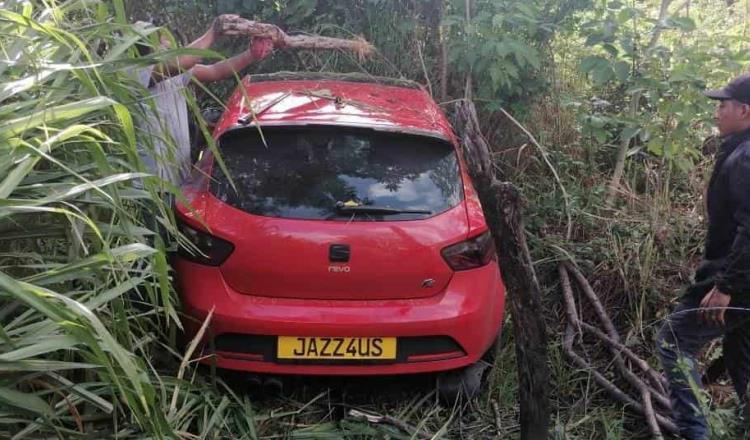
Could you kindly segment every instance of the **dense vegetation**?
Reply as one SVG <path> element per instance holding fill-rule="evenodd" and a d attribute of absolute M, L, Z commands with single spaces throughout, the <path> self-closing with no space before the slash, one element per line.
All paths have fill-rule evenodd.
<path fill-rule="evenodd" d="M 554 262 L 569 257 L 586 269 L 630 348 L 651 359 L 654 332 L 700 254 L 703 225 L 702 191 L 712 159 L 711 103 L 700 95 L 705 86 L 717 86 L 748 67 L 748 2 L 726 0 L 532 0 L 521 2 L 510 0 L 225 0 L 31 1 L 0 0 L 0 421 L 0 437 L 120 438 L 143 437 L 223 438 L 364 436 L 401 438 L 393 427 L 360 423 L 345 417 L 348 407 L 363 407 L 404 420 L 428 432 L 449 437 L 509 435 L 516 433 L 516 379 L 510 330 L 486 392 L 476 401 L 454 408 L 437 407 L 429 380 L 410 389 L 387 383 L 304 381 L 285 398 L 264 400 L 212 372 L 196 370 L 190 348 L 178 348 L 179 310 L 164 247 L 144 218 L 143 211 L 155 212 L 165 229 L 173 229 L 171 215 L 158 196 L 164 183 L 146 175 L 135 148 L 151 142 L 137 127 L 145 91 L 131 79 L 130 71 L 170 54 L 138 58 L 132 45 L 148 38 L 130 24 L 141 18 L 166 26 L 183 43 L 200 34 L 216 14 L 230 12 L 280 25 L 285 30 L 336 36 L 362 35 L 378 48 L 378 54 L 363 62 L 345 53 L 278 53 L 250 69 L 263 72 L 289 70 L 361 71 L 422 82 L 443 104 L 469 95 L 479 106 L 485 136 L 493 147 L 499 172 L 521 188 L 527 201 L 525 216 L 537 270 L 545 289 L 553 378 L 555 436 L 561 438 L 631 438 L 645 433 L 642 422 L 590 384 L 588 371 L 577 371 L 564 360 L 560 347 L 562 313 Z M 725 395 L 715 394 L 715 435 L 733 439 L 734 402 Z M 227 96 L 234 84 L 227 83 L 199 93 L 193 110 Z M 219 50 L 233 54 L 247 42 L 223 40 Z M 540 143 L 536 146 L 504 113 L 516 117 Z M 592 347 L 591 358 L 605 371 L 606 359 Z M 373 398 L 365 391 L 368 386 L 385 388 Z M 555 181 L 545 156 L 561 180 Z"/>

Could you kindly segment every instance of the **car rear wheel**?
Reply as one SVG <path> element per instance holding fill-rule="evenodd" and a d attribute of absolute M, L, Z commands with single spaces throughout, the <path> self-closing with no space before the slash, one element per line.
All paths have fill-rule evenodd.
<path fill-rule="evenodd" d="M 441 401 L 447 405 L 453 405 L 459 397 L 470 399 L 479 395 L 487 377 L 495 363 L 495 358 L 500 348 L 501 338 L 499 333 L 493 343 L 481 358 L 477 362 L 462 369 L 450 371 L 438 374 L 437 379 L 437 390 Z"/>
<path fill-rule="evenodd" d="M 441 402 L 446 405 L 452 405 L 460 398 L 471 399 L 480 395 L 486 374 L 493 365 L 483 360 L 479 361 L 464 368 L 438 374 L 437 381 L 437 389 Z"/>

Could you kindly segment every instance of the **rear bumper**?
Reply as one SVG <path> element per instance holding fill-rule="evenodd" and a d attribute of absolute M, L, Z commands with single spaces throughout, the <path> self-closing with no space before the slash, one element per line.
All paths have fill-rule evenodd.
<path fill-rule="evenodd" d="M 251 296 L 236 292 L 225 283 L 218 268 L 204 266 L 189 262 L 178 257 L 175 262 L 178 289 L 187 318 L 184 322 L 188 338 L 192 338 L 209 311 L 214 310 L 208 334 L 204 336 L 204 363 L 215 363 L 216 367 L 262 373 L 313 375 L 381 375 L 432 372 L 460 368 L 477 361 L 493 343 L 501 327 L 504 309 L 504 289 L 497 265 L 492 263 L 479 269 L 455 273 L 446 289 L 440 294 L 425 299 L 362 301 L 285 299 Z M 394 337 L 398 338 L 439 336 L 452 338 L 463 350 L 441 359 L 437 356 L 418 356 L 397 362 L 372 364 L 340 363 L 335 364 L 307 363 L 282 363 L 272 359 L 254 359 L 246 354 L 223 351 L 210 352 L 209 338 L 225 334 L 349 337 Z"/>

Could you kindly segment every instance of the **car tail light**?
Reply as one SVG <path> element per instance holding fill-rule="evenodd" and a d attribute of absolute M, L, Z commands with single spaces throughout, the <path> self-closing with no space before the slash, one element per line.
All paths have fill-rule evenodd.
<path fill-rule="evenodd" d="M 457 271 L 471 269 L 483 266 L 496 259 L 496 251 L 493 239 L 489 231 L 468 240 L 447 247 L 442 250 L 442 255 L 445 260 L 452 269 Z"/>
<path fill-rule="evenodd" d="M 190 261 L 201 264 L 212 266 L 218 266 L 224 262 L 234 250 L 234 245 L 227 241 L 214 236 L 208 233 L 189 226 L 179 221 L 178 226 L 180 231 L 190 244 L 186 246 L 181 244 L 179 247 L 179 252 L 180 256 Z"/>

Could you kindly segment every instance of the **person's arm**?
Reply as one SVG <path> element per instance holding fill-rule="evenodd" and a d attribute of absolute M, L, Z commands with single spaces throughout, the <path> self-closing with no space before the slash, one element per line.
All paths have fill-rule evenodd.
<path fill-rule="evenodd" d="M 718 274 L 716 284 L 718 290 L 731 296 L 733 300 L 740 300 L 745 301 L 750 300 L 750 148 L 746 145 L 742 145 L 737 148 L 745 148 L 740 153 L 730 171 L 729 180 L 729 197 L 736 206 L 734 218 L 737 223 L 737 233 L 727 260 L 727 264 L 723 271 Z"/>
<path fill-rule="evenodd" d="M 265 38 L 256 38 L 249 49 L 229 59 L 210 65 L 203 65 L 199 64 L 194 66 L 191 71 L 194 78 L 203 83 L 209 83 L 230 78 L 237 72 L 239 72 L 251 63 L 265 58 L 273 50 L 273 44 L 272 40 Z"/>
<path fill-rule="evenodd" d="M 168 76 L 172 76 L 191 69 L 201 61 L 201 57 L 194 55 L 180 55 L 174 59 L 163 63 L 155 69 L 157 75 L 163 77 Z M 210 26 L 205 33 L 185 47 L 193 49 L 208 49 L 212 47 L 220 33 L 221 25 L 222 21 L 228 20 L 233 16 L 225 14 L 215 18 Z"/>
<path fill-rule="evenodd" d="M 750 190 L 750 150 L 739 151 L 739 156 L 732 161 L 729 171 L 729 198 L 736 206 L 734 218 L 737 223 L 737 232 L 729 253 L 726 266 L 716 275 L 715 284 L 712 290 L 704 296 L 700 304 L 699 318 L 708 324 L 725 326 L 725 313 L 728 307 L 746 307 L 750 299 Z"/>
<path fill-rule="evenodd" d="M 217 33 L 215 24 L 216 20 L 212 25 L 203 35 L 185 47 L 187 48 L 198 49 L 208 49 L 212 47 L 217 37 Z M 184 71 L 190 69 L 201 61 L 201 57 L 194 55 L 180 55 L 175 61 L 175 67 L 180 71 Z"/>

